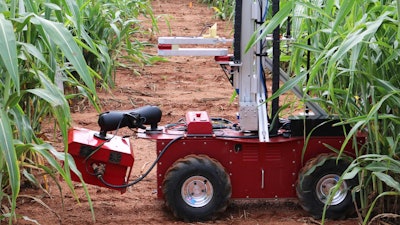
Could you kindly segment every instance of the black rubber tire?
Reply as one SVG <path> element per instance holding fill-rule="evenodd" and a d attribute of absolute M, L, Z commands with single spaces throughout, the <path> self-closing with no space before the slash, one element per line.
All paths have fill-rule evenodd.
<path fill-rule="evenodd" d="M 348 160 L 340 159 L 337 163 L 337 156 L 333 154 L 321 154 L 321 155 L 308 161 L 304 167 L 300 170 L 296 186 L 296 190 L 299 201 L 299 203 L 305 211 L 309 212 L 315 219 L 321 219 L 326 200 L 324 193 L 329 193 L 330 186 L 340 177 L 350 164 Z M 357 185 L 358 183 L 357 177 L 350 180 L 344 180 L 341 186 L 343 191 L 338 190 L 334 199 L 327 208 L 325 216 L 330 219 L 342 219 L 354 213 L 356 211 L 351 193 L 351 188 Z"/>
<path fill-rule="evenodd" d="M 166 173 L 162 188 L 167 208 L 171 210 L 175 217 L 188 221 L 200 221 L 212 219 L 218 213 L 225 211 L 231 196 L 232 189 L 230 179 L 224 168 L 219 162 L 204 155 L 190 155 L 175 162 Z M 196 197 L 195 191 L 199 196 Z M 191 188 L 190 193 L 187 191 Z M 198 197 L 199 201 L 195 200 Z"/>

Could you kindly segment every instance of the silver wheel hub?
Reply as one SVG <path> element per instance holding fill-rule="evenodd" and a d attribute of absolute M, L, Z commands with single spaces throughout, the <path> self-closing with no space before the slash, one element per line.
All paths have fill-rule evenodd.
<path fill-rule="evenodd" d="M 183 184 L 181 190 L 181 194 L 184 201 L 189 205 L 196 208 L 205 206 L 206 205 L 210 202 L 213 196 L 213 187 L 211 183 L 208 179 L 202 176 L 192 176 L 187 179 Z"/>
<path fill-rule="evenodd" d="M 329 195 L 331 191 L 332 191 L 337 187 L 335 187 L 339 180 L 340 176 L 339 176 L 335 174 L 328 174 L 321 178 L 318 182 L 316 186 L 316 193 L 318 198 L 321 202 L 325 204 L 329 199 Z M 332 200 L 329 205 L 337 205 L 344 201 L 347 195 L 347 191 L 348 191 L 347 185 L 345 181 L 343 181 L 338 189 L 334 195 L 333 194 Z"/>

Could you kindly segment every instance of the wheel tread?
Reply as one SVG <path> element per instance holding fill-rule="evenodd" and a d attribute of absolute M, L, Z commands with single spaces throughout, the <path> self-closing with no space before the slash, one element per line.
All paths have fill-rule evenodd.
<path fill-rule="evenodd" d="M 300 206 L 306 211 L 312 214 L 314 218 L 319 219 L 322 215 L 321 209 L 316 207 L 316 205 L 310 201 L 310 197 L 313 191 L 311 190 L 305 190 L 304 185 L 308 186 L 310 182 L 313 178 L 314 173 L 320 173 L 324 170 L 324 166 L 326 165 L 329 160 L 336 160 L 338 155 L 330 153 L 325 153 L 311 159 L 300 169 L 297 182 L 296 183 L 296 193 L 298 197 Z M 352 210 L 348 210 L 349 207 L 343 209 L 344 212 L 340 211 L 336 211 L 331 209 L 328 209 L 326 216 L 331 219 L 340 219 L 347 216 Z M 343 158 L 341 160 L 339 160 L 338 168 L 342 167 L 348 163 Z M 353 180 L 347 181 L 350 187 L 355 185 L 351 185 L 357 182 L 354 178 Z M 342 168 L 338 170 L 345 170 Z M 307 188 L 310 189 L 310 187 Z"/>
<path fill-rule="evenodd" d="M 220 162 L 206 155 L 189 155 L 185 157 L 180 159 L 179 159 L 167 170 L 162 186 L 162 190 L 164 194 L 165 202 L 166 207 L 169 208 L 175 217 L 183 219 L 185 221 L 196 221 L 207 220 L 211 218 L 218 213 L 223 212 L 226 208 L 228 204 L 232 191 L 231 184 L 229 177 L 226 171 Z M 214 168 L 218 175 L 219 182 L 223 185 L 220 192 L 215 194 L 221 194 L 222 198 L 220 204 L 216 207 L 215 211 L 204 216 L 191 215 L 187 215 L 178 208 L 172 200 L 174 195 L 176 194 L 174 184 L 176 181 L 176 176 L 178 176 L 184 171 L 191 168 Z"/>

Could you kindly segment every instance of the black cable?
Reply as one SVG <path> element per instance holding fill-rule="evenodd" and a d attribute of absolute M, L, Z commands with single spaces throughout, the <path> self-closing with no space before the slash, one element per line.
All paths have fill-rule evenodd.
<path fill-rule="evenodd" d="M 103 175 L 104 174 L 95 174 L 102 183 L 107 186 L 113 188 L 126 188 L 136 184 L 144 179 L 152 170 L 155 166 L 160 160 L 161 158 L 172 144 L 181 139 L 185 137 L 185 136 L 178 136 L 178 137 L 172 140 L 165 146 L 156 159 L 147 171 L 140 177 L 136 179 L 129 183 L 122 185 L 117 185 L 111 184 L 104 180 Z M 249 139 L 253 139 L 258 138 L 258 135 L 244 136 L 233 136 L 217 135 L 216 138 L 226 139 L 227 138 L 236 138 Z M 197 137 L 202 136 L 200 137 L 205 137 L 209 136 L 211 137 L 214 135 L 207 134 L 201 135 L 198 134 L 194 135 L 187 135 L 186 137 Z"/>
<path fill-rule="evenodd" d="M 266 53 L 263 53 L 264 45 L 265 45 L 265 41 L 260 40 L 259 53 L 258 53 L 255 55 L 259 57 L 259 67 L 260 73 L 259 75 L 262 83 L 261 83 L 264 90 L 265 99 L 266 98 L 268 98 L 268 92 L 266 83 L 266 79 L 265 72 L 263 66 L 263 59 L 266 55 L 267 57 Z M 263 24 L 265 21 L 263 10 L 263 5 L 262 0 L 259 0 L 258 2 L 259 4 L 260 16 L 259 20 L 260 18 L 259 24 Z M 265 107 L 267 107 L 267 103 L 264 104 L 266 104 Z M 260 33 L 262 32 L 261 30 Z"/>
<path fill-rule="evenodd" d="M 129 183 L 122 185 L 117 185 L 111 184 L 104 180 L 102 174 L 97 176 L 103 184 L 109 187 L 114 188 L 126 188 L 128 187 L 136 184 L 145 178 L 151 171 L 158 162 L 169 147 L 174 143 L 179 140 L 183 138 L 185 136 L 180 136 L 172 140 L 165 146 L 156 159 L 147 171 L 142 176 L 137 179 L 136 179 Z"/>
<path fill-rule="evenodd" d="M 231 76 L 229 76 L 229 72 L 225 65 L 223 65 L 221 64 L 220 66 L 222 69 L 225 75 L 229 82 L 230 82 L 231 86 L 233 86 L 233 77 Z"/>
<path fill-rule="evenodd" d="M 254 139 L 258 138 L 258 135 L 240 136 L 232 136 L 220 135 L 206 134 L 200 135 L 202 134 L 196 134 L 192 135 L 188 134 L 190 135 L 185 135 L 179 136 L 169 142 L 162 150 L 156 159 L 147 171 L 140 177 L 126 184 L 120 185 L 111 184 L 104 180 L 103 176 L 105 171 L 105 167 L 103 168 L 96 168 L 94 173 L 87 171 L 88 173 L 89 174 L 97 176 L 100 181 L 105 185 L 108 187 L 115 188 L 126 188 L 136 184 L 144 179 L 152 170 L 171 145 L 175 143 L 177 141 L 185 137 L 214 137 L 223 139 L 234 138 L 250 139 Z M 233 124 L 233 122 L 224 118 L 211 118 L 212 121 L 221 121 L 226 123 L 227 124 Z M 118 131 L 122 118 L 121 120 L 116 131 L 116 132 L 113 137 L 96 147 L 96 151 L 98 151 L 102 145 L 108 141 L 115 137 L 115 136 Z M 85 160 L 85 161 L 91 157 L 94 153 L 91 153 Z M 176 125 L 182 124 L 182 118 L 179 123 L 175 124 Z M 100 171 L 100 173 L 97 172 Z"/>
<path fill-rule="evenodd" d="M 87 155 L 83 161 L 84 164 L 85 162 L 85 169 L 87 173 L 91 175 L 96 175 L 88 170 L 88 165 L 87 161 L 98 151 L 100 150 L 102 146 L 108 142 L 109 142 L 116 136 L 117 136 L 119 130 L 121 125 L 124 118 L 123 116 L 118 123 L 117 128 L 114 134 L 111 138 L 103 140 L 105 141 L 103 142 L 94 148 L 94 149 L 91 153 Z M 127 115 L 129 114 L 124 114 L 124 116 Z"/>
<path fill-rule="evenodd" d="M 104 174 L 96 174 L 100 181 L 105 185 L 112 188 L 126 188 L 136 184 L 144 179 L 151 171 L 159 161 L 164 154 L 172 144 L 181 139 L 185 137 L 186 136 L 178 136 L 178 137 L 172 140 L 165 146 L 156 159 L 147 171 L 140 177 L 136 179 L 129 183 L 122 185 L 117 185 L 111 184 L 104 180 L 103 175 Z M 238 138 L 251 139 L 258 138 L 258 136 L 226 136 L 221 135 L 215 137 L 222 138 Z M 197 135 L 187 135 L 187 137 L 194 137 L 203 136 L 201 137 L 208 136 L 213 136 L 211 135 L 201 135 L 195 134 Z"/>

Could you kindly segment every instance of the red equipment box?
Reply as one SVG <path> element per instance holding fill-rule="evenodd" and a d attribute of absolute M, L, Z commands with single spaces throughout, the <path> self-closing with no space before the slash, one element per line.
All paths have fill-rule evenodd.
<path fill-rule="evenodd" d="M 207 112 L 203 111 L 190 111 L 186 113 L 187 133 L 188 134 L 212 134 L 213 132 L 212 124 L 208 115 Z"/>
<path fill-rule="evenodd" d="M 92 167 L 93 163 L 100 164 L 105 164 L 105 170 L 103 178 L 107 183 L 114 185 L 123 185 L 127 183 L 133 166 L 134 160 L 133 150 L 129 138 L 124 138 L 117 136 L 115 136 L 108 140 L 100 139 L 93 135 L 98 132 L 80 128 L 74 128 L 69 130 L 69 137 L 68 150 L 74 159 L 77 168 L 81 173 L 84 181 L 89 184 L 110 188 L 103 183 L 94 175 L 94 171 Z M 71 176 L 72 180 L 80 182 L 80 180 L 75 173 L 71 172 Z M 121 191 L 121 193 L 125 192 L 127 188 L 112 188 Z"/>

